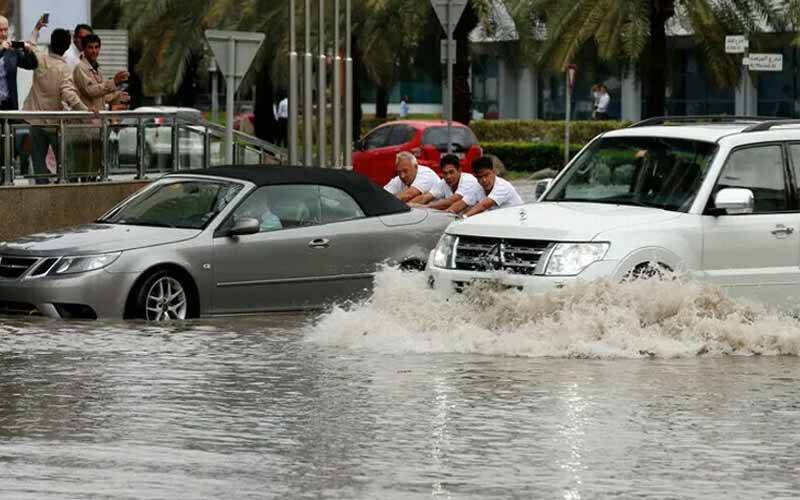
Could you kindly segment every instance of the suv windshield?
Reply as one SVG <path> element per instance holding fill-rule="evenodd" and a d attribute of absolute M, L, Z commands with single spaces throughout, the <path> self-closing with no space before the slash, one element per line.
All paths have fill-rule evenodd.
<path fill-rule="evenodd" d="M 549 192 L 545 201 L 572 201 L 656 207 L 661 209 L 675 211 L 688 211 L 712 161 L 718 145 L 712 143 L 681 139 L 649 137 L 618 137 L 601 139 L 595 142 L 582 154 Z"/>
<path fill-rule="evenodd" d="M 242 185 L 236 183 L 205 181 L 192 181 L 183 180 L 162 182 L 154 186 L 142 196 L 138 197 L 98 222 L 106 223 L 194 229 L 202 229 L 231 201 L 242 188 Z"/>

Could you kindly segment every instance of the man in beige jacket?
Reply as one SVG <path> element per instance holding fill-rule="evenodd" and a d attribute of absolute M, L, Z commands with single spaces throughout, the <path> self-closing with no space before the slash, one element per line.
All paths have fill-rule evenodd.
<path fill-rule="evenodd" d="M 22 108 L 27 111 L 64 111 L 64 103 L 72 110 L 84 111 L 91 110 L 81 100 L 75 88 L 71 72 L 63 57 L 70 44 L 70 37 L 68 31 L 61 29 L 57 29 L 52 32 L 49 53 L 45 54 L 40 54 L 38 58 L 39 64 L 34 72 L 32 88 Z M 32 125 L 30 134 L 33 146 L 33 152 L 32 157 L 35 175 L 43 176 L 47 175 L 46 159 L 48 147 L 52 147 L 58 160 L 58 133 L 53 123 L 46 120 L 29 120 Z M 46 178 L 41 177 L 36 179 L 37 184 L 49 182 Z M 40 125 L 50 125 L 45 127 Z"/>
<path fill-rule="evenodd" d="M 89 34 L 82 39 L 83 51 L 80 62 L 73 71 L 73 79 L 81 100 L 87 107 L 99 110 L 105 109 L 106 104 L 114 104 L 127 102 L 129 98 L 128 94 L 118 89 L 121 84 L 128 79 L 129 73 L 123 70 L 116 73 L 112 79 L 106 80 L 100 70 L 98 60 L 101 47 L 101 38 L 95 34 Z"/>

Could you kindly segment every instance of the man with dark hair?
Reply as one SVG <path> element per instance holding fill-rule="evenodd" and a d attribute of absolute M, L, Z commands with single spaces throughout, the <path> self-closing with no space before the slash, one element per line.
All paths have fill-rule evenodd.
<path fill-rule="evenodd" d="M 443 155 L 440 161 L 440 166 L 443 178 L 438 181 L 429 193 L 423 194 L 412 200 L 412 203 L 426 205 L 430 208 L 445 210 L 454 213 L 460 213 L 479 202 L 486 197 L 480 185 L 475 177 L 468 173 L 462 173 L 459 157 L 452 154 Z"/>
<path fill-rule="evenodd" d="M 49 53 L 40 53 L 38 59 L 39 63 L 33 75 L 33 85 L 23 107 L 26 111 L 63 111 L 65 102 L 72 110 L 90 110 L 82 101 L 75 88 L 72 75 L 63 56 L 70 44 L 70 37 L 68 31 L 61 29 L 55 29 L 51 35 Z M 34 174 L 42 176 L 47 175 L 46 158 L 48 147 L 52 147 L 58 158 L 58 135 L 53 126 L 57 123 L 51 123 L 46 120 L 38 120 L 28 119 L 32 126 L 30 134 L 33 145 L 33 158 Z M 36 183 L 47 183 L 47 179 L 38 178 Z"/>
<path fill-rule="evenodd" d="M 72 39 L 72 44 L 64 55 L 64 58 L 71 70 L 79 64 L 83 49 L 83 38 L 88 35 L 93 33 L 93 29 L 88 24 L 78 24 L 73 32 Z"/>
<path fill-rule="evenodd" d="M 80 63 L 73 69 L 73 77 L 76 88 L 83 103 L 89 108 L 100 110 L 105 109 L 106 104 L 110 103 L 128 101 L 128 94 L 120 90 L 118 86 L 128 79 L 129 73 L 124 70 L 117 72 L 113 78 L 105 79 L 99 67 L 98 60 L 102 43 L 100 37 L 95 34 L 89 34 L 82 39 L 83 53 Z"/>
<path fill-rule="evenodd" d="M 492 158 L 483 156 L 473 161 L 472 167 L 474 174 L 486 195 L 485 199 L 477 203 L 464 214 L 465 218 L 490 210 L 515 206 L 523 204 L 523 201 L 511 183 L 497 176 Z"/>

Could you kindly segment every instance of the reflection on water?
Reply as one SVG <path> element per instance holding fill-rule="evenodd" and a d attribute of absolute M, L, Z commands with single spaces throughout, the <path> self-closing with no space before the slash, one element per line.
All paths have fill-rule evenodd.
<path fill-rule="evenodd" d="M 797 356 L 768 356 L 791 350 L 791 320 L 737 303 L 711 300 L 714 291 L 687 288 L 686 297 L 667 287 L 651 308 L 638 308 L 623 288 L 612 292 L 633 318 L 627 321 L 606 300 L 602 286 L 569 295 L 595 304 L 572 308 L 558 293 L 543 303 L 531 298 L 483 296 L 470 315 L 461 300 L 445 304 L 417 286 L 418 276 L 385 272 L 372 302 L 312 319 L 293 315 L 189 323 L 164 327 L 141 324 L 1 320 L 0 335 L 0 498 L 375 498 L 557 498 L 638 497 L 757 498 L 796 497 L 798 458 L 795 437 L 800 418 L 795 388 L 800 380 Z M 404 308 L 389 305 L 390 288 L 416 294 Z M 737 348 L 720 331 L 736 330 Z M 728 356 L 756 351 L 756 345 L 764 356 Z M 699 338 L 708 349 L 697 356 Z M 705 299 L 688 301 L 688 293 Z"/>

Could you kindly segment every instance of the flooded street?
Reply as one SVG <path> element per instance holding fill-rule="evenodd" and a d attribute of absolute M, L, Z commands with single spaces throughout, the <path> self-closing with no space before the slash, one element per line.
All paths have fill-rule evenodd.
<path fill-rule="evenodd" d="M 163 327 L 132 323 L 81 323 L 4 319 L 0 329 L 0 497 L 20 499 L 87 498 L 466 498 L 796 498 L 800 489 L 797 427 L 800 423 L 800 330 L 795 320 L 756 306 L 732 301 L 697 284 L 588 285 L 536 298 L 513 292 L 484 291 L 448 300 L 426 289 L 423 276 L 391 270 L 379 274 L 375 297 L 365 304 L 316 316 L 285 315 L 204 321 Z"/>

